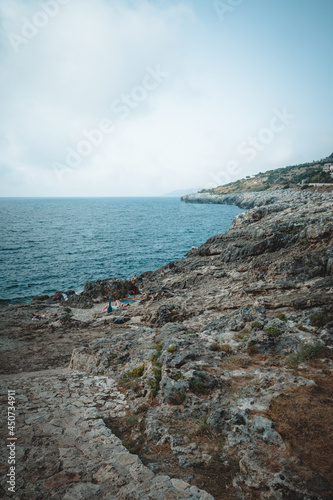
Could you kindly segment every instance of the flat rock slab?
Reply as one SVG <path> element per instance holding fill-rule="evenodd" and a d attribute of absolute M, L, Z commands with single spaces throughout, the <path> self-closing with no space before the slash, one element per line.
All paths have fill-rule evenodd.
<path fill-rule="evenodd" d="M 137 456 L 129 453 L 118 438 L 105 426 L 103 417 L 115 418 L 124 416 L 128 408 L 124 395 L 118 391 L 114 380 L 106 377 L 89 375 L 77 371 L 73 372 L 65 369 L 6 376 L 1 380 L 1 401 L 2 417 L 1 450 L 0 467 L 1 471 L 0 496 L 25 500 L 35 500 L 51 498 L 55 500 L 112 499 L 190 499 L 212 500 L 213 496 L 182 481 L 172 480 L 167 475 L 155 475 L 151 470 L 144 466 Z M 8 481 L 10 449 L 7 447 L 9 432 L 7 428 L 8 390 L 15 391 L 15 410 L 9 410 L 16 415 L 15 424 L 15 493 L 8 492 Z"/>

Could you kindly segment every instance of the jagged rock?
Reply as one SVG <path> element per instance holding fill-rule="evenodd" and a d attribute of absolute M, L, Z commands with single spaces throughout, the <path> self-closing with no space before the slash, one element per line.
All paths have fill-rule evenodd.
<path fill-rule="evenodd" d="M 166 376 L 162 378 L 160 386 L 160 391 L 158 399 L 161 403 L 173 405 L 179 405 L 183 403 L 186 397 L 186 393 L 188 392 L 189 388 L 189 382 L 184 380 L 175 381 Z"/>
<path fill-rule="evenodd" d="M 206 325 L 201 329 L 201 332 L 209 335 L 211 332 L 215 332 L 222 333 L 226 331 L 239 331 L 243 329 L 248 322 L 257 321 L 262 321 L 266 314 L 265 308 L 262 306 L 250 306 L 246 307 L 240 308 L 237 311 L 227 314 L 217 319 L 215 319 Z"/>
<path fill-rule="evenodd" d="M 40 302 L 45 301 L 50 299 L 49 295 L 41 295 L 43 296 L 38 296 L 33 298 L 32 301 L 33 302 Z"/>
<path fill-rule="evenodd" d="M 91 299 L 100 300 L 107 300 L 111 296 L 113 300 L 119 300 L 126 297 L 129 293 L 132 294 L 134 290 L 137 295 L 139 291 L 135 285 L 134 287 L 130 280 L 120 279 L 103 279 L 105 280 L 88 281 L 85 285 L 82 294 L 84 296 L 90 297 Z"/>
<path fill-rule="evenodd" d="M 164 305 L 160 306 L 158 310 L 151 313 L 146 313 L 143 319 L 147 322 L 152 326 L 161 326 L 167 323 L 173 323 L 175 320 L 180 321 L 186 319 L 187 313 L 180 306 L 173 304 Z"/>
<path fill-rule="evenodd" d="M 251 422 L 250 426 L 251 426 L 252 431 L 256 433 L 259 438 L 268 443 L 274 445 L 279 446 L 283 444 L 283 440 L 281 436 L 273 428 L 273 423 L 268 419 L 264 417 L 260 416 L 256 416 Z"/>
<path fill-rule="evenodd" d="M 68 298 L 67 305 L 74 308 L 85 309 L 89 309 L 93 307 L 93 301 L 91 297 L 84 295 L 80 294 L 80 295 L 73 294 Z"/>

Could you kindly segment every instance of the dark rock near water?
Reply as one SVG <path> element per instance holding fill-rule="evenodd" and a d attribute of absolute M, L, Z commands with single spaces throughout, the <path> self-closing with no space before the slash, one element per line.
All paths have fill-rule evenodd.
<path fill-rule="evenodd" d="M 132 284 L 130 280 L 120 279 L 103 279 L 105 280 L 90 281 L 86 282 L 82 295 L 88 297 L 92 299 L 101 301 L 106 300 L 111 296 L 113 300 L 119 300 L 126 297 L 134 292 L 138 295 L 139 291 L 138 288 Z"/>
<path fill-rule="evenodd" d="M 43 296 L 38 296 L 33 298 L 31 302 L 42 302 L 50 299 L 49 295 L 41 295 Z"/>

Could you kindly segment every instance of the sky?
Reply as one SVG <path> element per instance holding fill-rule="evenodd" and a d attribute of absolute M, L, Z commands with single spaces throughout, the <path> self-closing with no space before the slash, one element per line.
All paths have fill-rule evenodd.
<path fill-rule="evenodd" d="M 333 0 L 81 0 L 0 0 L 0 196 L 158 196 L 178 190 L 210 188 L 267 170 L 324 158 L 333 152 L 333 60 Z"/>

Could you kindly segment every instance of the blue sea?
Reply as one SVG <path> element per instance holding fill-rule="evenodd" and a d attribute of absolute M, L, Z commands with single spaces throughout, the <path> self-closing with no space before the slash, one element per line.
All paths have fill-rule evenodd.
<path fill-rule="evenodd" d="M 222 205 L 185 204 L 176 198 L 0 198 L 0 300 L 26 302 L 35 296 L 71 289 L 81 292 L 86 281 L 114 277 L 129 278 L 134 274 L 157 269 L 171 261 L 182 259 L 192 246 L 198 246 L 205 242 L 210 236 L 223 233 L 229 229 L 235 216 L 243 211 L 237 207 Z"/>

